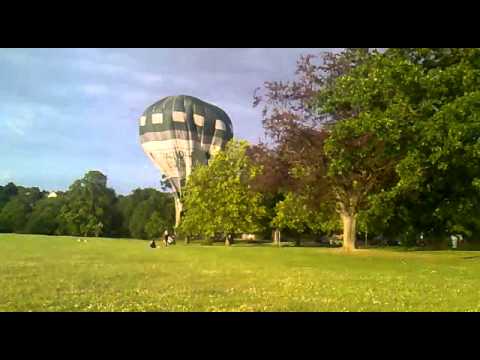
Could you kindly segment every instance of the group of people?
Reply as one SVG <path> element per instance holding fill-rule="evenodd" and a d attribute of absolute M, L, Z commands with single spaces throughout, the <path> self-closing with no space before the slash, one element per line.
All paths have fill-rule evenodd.
<path fill-rule="evenodd" d="M 173 234 L 169 234 L 168 230 L 165 230 L 163 238 L 163 240 L 165 247 L 169 246 L 170 245 L 175 244 L 175 235 Z M 157 246 L 155 240 L 156 239 L 153 239 L 150 244 L 151 249 L 152 248 L 156 248 Z"/>

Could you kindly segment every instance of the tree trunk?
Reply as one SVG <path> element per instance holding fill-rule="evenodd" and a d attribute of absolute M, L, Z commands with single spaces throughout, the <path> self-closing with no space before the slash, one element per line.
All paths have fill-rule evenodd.
<path fill-rule="evenodd" d="M 279 229 L 274 229 L 273 232 L 273 244 L 277 246 L 280 246 L 281 242 L 281 237 L 280 239 L 281 234 Z"/>
<path fill-rule="evenodd" d="M 185 238 L 185 244 L 189 244 L 190 242 L 190 237 L 187 235 Z"/>
<path fill-rule="evenodd" d="M 366 228 L 365 237 L 365 248 L 369 247 L 368 246 L 368 228 Z"/>
<path fill-rule="evenodd" d="M 347 251 L 351 251 L 355 249 L 356 235 L 356 214 L 353 215 L 345 212 L 341 214 L 343 224 L 343 249 Z"/>
<path fill-rule="evenodd" d="M 301 245 L 301 241 L 300 237 L 296 237 L 295 240 L 295 246 L 298 247 Z"/>

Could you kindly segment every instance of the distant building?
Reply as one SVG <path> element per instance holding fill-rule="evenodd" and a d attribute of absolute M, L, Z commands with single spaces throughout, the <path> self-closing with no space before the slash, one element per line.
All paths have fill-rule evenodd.
<path fill-rule="evenodd" d="M 57 193 L 55 192 L 50 192 L 47 197 L 50 198 L 54 198 L 58 197 Z"/>

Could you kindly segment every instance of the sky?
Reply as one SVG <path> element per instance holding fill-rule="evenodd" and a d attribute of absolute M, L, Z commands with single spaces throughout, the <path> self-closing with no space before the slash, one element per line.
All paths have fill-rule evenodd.
<path fill-rule="evenodd" d="M 114 188 L 117 193 L 126 194 L 136 188 L 152 187 L 159 188 L 160 174 L 141 149 L 138 132 L 138 119 L 147 107 L 161 98 L 172 95 L 191 95 L 223 108 L 232 120 L 235 138 L 256 142 L 263 136 L 260 110 L 252 107 L 254 89 L 261 86 L 265 81 L 293 79 L 297 59 L 302 54 L 318 54 L 328 49 L 251 49 L 0 49 L 0 186 L 12 181 L 17 185 L 36 186 L 48 191 L 63 190 L 90 170 L 99 170 L 108 177 L 108 186 Z"/>

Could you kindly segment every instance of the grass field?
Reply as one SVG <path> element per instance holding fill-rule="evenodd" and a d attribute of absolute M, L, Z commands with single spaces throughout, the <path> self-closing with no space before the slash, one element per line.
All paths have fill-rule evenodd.
<path fill-rule="evenodd" d="M 229 248 L 219 245 L 209 246 L 180 244 L 166 248 L 149 249 L 147 241 L 102 238 L 90 239 L 85 243 L 69 237 L 0 234 L 0 311 L 480 311 L 480 251 L 407 251 L 387 249 L 360 250 L 351 255 L 342 253 L 339 249 L 256 246 L 235 245 Z"/>

